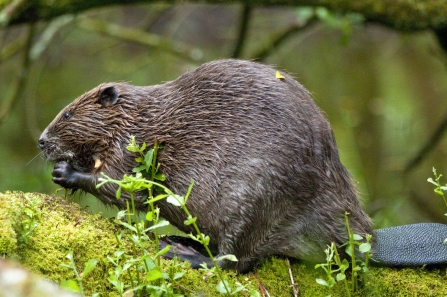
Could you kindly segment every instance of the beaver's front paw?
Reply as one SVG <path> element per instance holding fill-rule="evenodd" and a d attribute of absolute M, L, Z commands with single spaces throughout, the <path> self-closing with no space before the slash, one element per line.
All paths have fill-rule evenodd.
<path fill-rule="evenodd" d="M 55 183 L 60 185 L 65 188 L 77 188 L 77 177 L 78 173 L 72 165 L 65 161 L 61 161 L 57 163 L 56 163 L 52 172 L 53 179 L 52 177 L 52 179 Z"/>

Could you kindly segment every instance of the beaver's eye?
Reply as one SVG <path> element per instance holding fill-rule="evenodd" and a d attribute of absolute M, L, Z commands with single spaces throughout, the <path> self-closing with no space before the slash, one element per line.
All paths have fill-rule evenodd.
<path fill-rule="evenodd" d="M 67 112 L 64 113 L 63 118 L 64 120 L 68 120 L 72 115 L 72 113 L 67 111 Z"/>

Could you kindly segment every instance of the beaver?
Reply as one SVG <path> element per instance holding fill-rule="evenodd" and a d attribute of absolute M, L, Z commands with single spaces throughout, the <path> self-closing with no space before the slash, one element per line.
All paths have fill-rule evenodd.
<path fill-rule="evenodd" d="M 185 73 L 173 81 L 151 86 L 135 86 L 124 83 L 104 83 L 85 93 L 63 109 L 41 134 L 38 143 L 45 157 L 54 162 L 53 181 L 65 188 L 82 190 L 92 194 L 105 204 L 124 208 L 127 197 L 115 199 L 117 185 L 109 184 L 96 188 L 101 171 L 115 179 L 121 179 L 124 174 L 131 174 L 135 165 L 134 154 L 125 149 L 131 135 L 150 146 L 157 141 L 165 147 L 159 152 L 160 171 L 166 176 L 165 185 L 176 193 L 185 194 L 192 179 L 195 183 L 187 205 L 202 232 L 210 236 L 213 249 L 220 255 L 233 254 L 238 258 L 237 262 L 223 260 L 218 265 L 241 272 L 248 272 L 261 259 L 274 254 L 316 262 L 325 260 L 324 250 L 331 241 L 341 246 L 348 238 L 343 214 L 348 211 L 351 229 L 358 235 L 373 234 L 373 256 L 386 264 L 401 265 L 441 262 L 446 258 L 432 260 L 417 254 L 406 258 L 391 245 L 397 241 L 392 237 L 404 234 L 413 241 L 402 244 L 406 250 L 415 241 L 427 244 L 426 240 L 414 238 L 414 226 L 375 233 L 370 218 L 361 208 L 351 176 L 340 160 L 337 146 L 330 124 L 305 88 L 286 72 L 277 78 L 275 68 L 254 62 L 232 59 L 226 59 L 207 63 Z M 164 218 L 186 233 L 195 231 L 184 224 L 185 215 L 181 209 L 161 200 L 158 205 Z M 445 235 L 436 235 L 434 241 L 447 237 L 445 225 L 426 224 L 417 226 L 416 230 L 433 233 L 434 228 Z M 146 209 L 144 195 L 136 196 L 136 205 L 141 210 Z"/>

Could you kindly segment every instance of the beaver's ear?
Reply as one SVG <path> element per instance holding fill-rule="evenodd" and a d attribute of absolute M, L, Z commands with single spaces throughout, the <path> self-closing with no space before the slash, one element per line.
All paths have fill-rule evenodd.
<path fill-rule="evenodd" d="M 101 90 L 98 95 L 98 100 L 97 102 L 103 106 L 101 107 L 109 107 L 113 105 L 117 102 L 119 97 L 119 93 L 117 89 L 113 86 L 109 86 Z"/>

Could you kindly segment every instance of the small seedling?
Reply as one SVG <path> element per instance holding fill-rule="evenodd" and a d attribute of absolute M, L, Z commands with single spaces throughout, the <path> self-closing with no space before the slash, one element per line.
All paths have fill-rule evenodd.
<path fill-rule="evenodd" d="M 350 228 L 348 217 L 349 213 L 345 212 L 345 220 L 348 236 L 348 241 L 339 247 L 346 247 L 345 250 L 346 254 L 350 257 L 350 262 L 346 259 L 341 260 L 336 244 L 332 242 L 325 251 L 326 257 L 326 263 L 316 265 L 315 269 L 320 268 L 324 270 L 326 274 L 327 280 L 319 278 L 315 280 L 319 284 L 331 288 L 338 282 L 343 281 L 345 288 L 346 296 L 351 296 L 351 292 L 356 292 L 358 289 L 358 283 L 360 276 L 369 272 L 369 261 L 372 257 L 371 250 L 371 245 L 370 243 L 372 236 L 368 234 L 366 236 L 365 242 L 363 242 L 364 238 L 358 234 L 354 234 Z M 355 253 L 356 248 L 360 252 L 364 254 L 364 259 L 363 261 L 356 258 Z M 346 275 L 346 272 L 350 266 L 351 268 L 351 274 L 350 287 Z M 335 264 L 338 268 L 334 268 Z"/>
<path fill-rule="evenodd" d="M 443 175 L 441 174 L 437 175 L 436 168 L 435 170 L 434 166 L 432 170 L 435 177 L 435 180 L 431 179 L 433 178 L 428 178 L 427 181 L 435 185 L 436 186 L 434 190 L 434 192 L 442 197 L 447 208 L 447 199 L 445 196 L 444 192 L 447 191 L 447 184 L 444 186 L 441 185 L 440 180 Z M 444 244 L 447 244 L 447 238 L 445 239 L 444 240 Z M 447 216 L 447 212 L 443 215 Z"/>
<path fill-rule="evenodd" d="M 444 186 L 441 185 L 440 180 L 443 175 L 441 174 L 437 175 L 436 168 L 435 170 L 434 166 L 432 170 L 435 177 L 435 180 L 431 179 L 433 178 L 428 178 L 427 181 L 435 185 L 436 187 L 434 190 L 434 192 L 442 197 L 447 208 L 447 199 L 444 194 L 444 191 L 447 191 L 447 184 Z M 445 215 L 447 216 L 447 212 Z"/>
<path fill-rule="evenodd" d="M 33 234 L 35 230 L 39 225 L 39 220 L 40 222 L 42 212 L 40 208 L 41 201 L 38 197 L 34 197 L 32 200 L 28 195 L 24 195 L 27 206 L 24 210 L 26 218 L 21 221 L 22 226 L 21 233 L 21 237 L 25 242 L 29 242 L 28 241 L 29 236 Z"/>
<path fill-rule="evenodd" d="M 79 293 L 85 296 L 84 291 L 83 281 L 93 270 L 96 266 L 98 261 L 95 259 L 91 259 L 85 263 L 84 270 L 79 274 L 74 261 L 73 255 L 73 251 L 71 251 L 65 256 L 69 260 L 69 264 L 61 264 L 62 266 L 67 268 L 72 269 L 75 275 L 75 280 L 71 279 L 72 280 L 63 280 L 60 286 L 71 291 Z M 99 296 L 99 293 L 96 293 L 91 296 L 94 297 Z"/>

